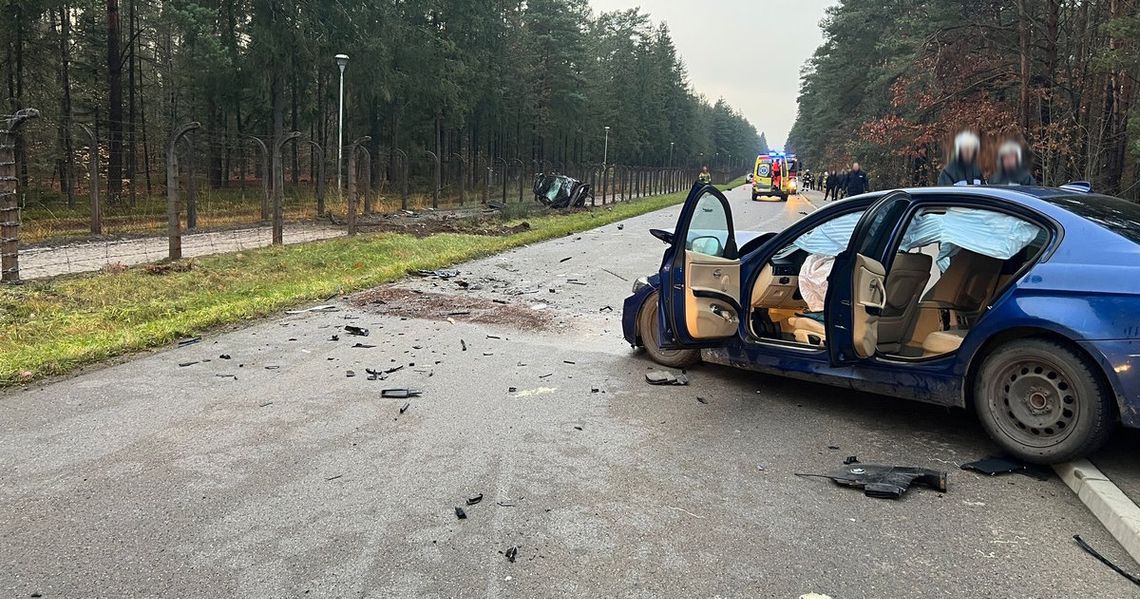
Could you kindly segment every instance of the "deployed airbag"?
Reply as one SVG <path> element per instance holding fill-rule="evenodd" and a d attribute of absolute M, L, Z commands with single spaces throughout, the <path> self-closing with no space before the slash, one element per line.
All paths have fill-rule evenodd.
<path fill-rule="evenodd" d="M 943 213 L 930 213 L 917 216 L 906 231 L 900 249 L 906 251 L 940 242 L 940 250 L 936 262 L 943 273 L 949 266 L 953 255 L 960 249 L 966 249 L 982 255 L 1001 260 L 1007 260 L 1029 245 L 1040 234 L 1040 227 L 1019 218 L 991 211 L 966 208 L 949 208 Z"/>

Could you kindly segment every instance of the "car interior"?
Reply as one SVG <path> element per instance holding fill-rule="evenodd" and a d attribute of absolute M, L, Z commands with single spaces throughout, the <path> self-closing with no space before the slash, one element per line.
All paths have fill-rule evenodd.
<path fill-rule="evenodd" d="M 943 272 L 938 259 L 943 243 L 938 240 L 905 250 L 899 248 L 887 273 L 877 262 L 857 256 L 853 281 L 857 310 L 866 310 L 866 318 L 854 318 L 856 350 L 863 357 L 878 354 L 904 359 L 922 359 L 948 354 L 957 350 L 971 327 L 1021 270 L 1037 260 L 1050 237 L 1044 229 L 1032 224 L 1027 244 L 1009 258 L 1001 259 L 960 247 L 955 247 Z M 806 283 L 800 273 L 812 253 L 795 247 L 776 255 L 762 270 L 753 285 L 750 304 L 746 308 L 753 335 L 761 339 L 815 347 L 825 347 L 827 336 L 822 312 L 809 312 L 801 285 Z"/>

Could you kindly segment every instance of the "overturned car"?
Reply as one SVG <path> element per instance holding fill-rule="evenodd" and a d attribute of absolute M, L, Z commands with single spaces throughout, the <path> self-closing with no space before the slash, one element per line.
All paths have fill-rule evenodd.
<path fill-rule="evenodd" d="M 533 190 L 537 202 L 546 206 L 559 209 L 583 206 L 592 195 L 590 186 L 570 177 L 563 175 L 539 173 L 534 179 Z"/>

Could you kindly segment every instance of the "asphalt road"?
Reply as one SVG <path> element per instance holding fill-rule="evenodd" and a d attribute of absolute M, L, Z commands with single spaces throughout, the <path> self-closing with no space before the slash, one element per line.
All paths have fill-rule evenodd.
<path fill-rule="evenodd" d="M 674 208 L 459 266 L 455 279 L 419 278 L 336 304 L 339 311 L 289 315 L 0 397 L 0 596 L 153 596 L 347 597 L 656 596 L 797 597 L 810 591 L 835 597 L 1135 597 L 1136 587 L 1074 546 L 1074 532 L 1129 569 L 1137 568 L 1062 482 L 1018 476 L 984 478 L 955 467 L 996 450 L 967 414 L 713 366 L 694 368 L 690 387 L 649 387 L 642 376 L 653 365 L 620 338 L 620 306 L 634 278 L 656 269 L 663 246 L 645 233 L 650 226 L 670 226 L 678 211 Z M 834 469 L 850 454 L 871 462 L 944 468 L 951 474 L 948 493 L 913 488 L 901 501 L 877 500 L 822 480 L 794 476 Z M 778 228 L 813 208 L 799 197 L 786 204 L 754 204 L 739 190 L 731 194 L 739 228 Z M 419 399 L 382 399 L 381 388 L 419 388 Z M 381 380 L 369 380 L 364 370 L 399 368 Z M 347 335 L 345 324 L 370 328 L 367 338 Z"/>

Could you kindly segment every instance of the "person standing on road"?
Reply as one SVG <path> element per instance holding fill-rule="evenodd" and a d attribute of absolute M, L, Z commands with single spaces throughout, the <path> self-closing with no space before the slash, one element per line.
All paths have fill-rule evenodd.
<path fill-rule="evenodd" d="M 707 165 L 702 168 L 702 169 L 698 177 L 698 182 L 702 184 L 711 184 L 712 180 L 711 174 Z"/>
<path fill-rule="evenodd" d="M 980 151 L 980 138 L 971 131 L 963 131 L 956 136 L 954 142 L 954 153 L 950 162 L 939 175 L 938 186 L 971 185 L 983 185 L 985 181 L 977 162 Z"/>
<path fill-rule="evenodd" d="M 836 194 L 837 180 L 837 173 L 827 173 L 825 176 L 825 183 L 824 187 L 825 191 L 824 201 L 828 201 L 829 196 L 833 200 L 838 199 Z"/>
<path fill-rule="evenodd" d="M 1035 185 L 1036 181 L 1023 162 L 1023 151 L 1021 145 L 1011 140 L 1003 143 L 998 150 L 997 164 L 991 184 L 996 185 Z"/>
<path fill-rule="evenodd" d="M 851 170 L 845 179 L 845 192 L 847 197 L 863 194 L 870 190 L 869 180 L 866 172 L 862 170 L 859 162 L 853 162 Z"/>

